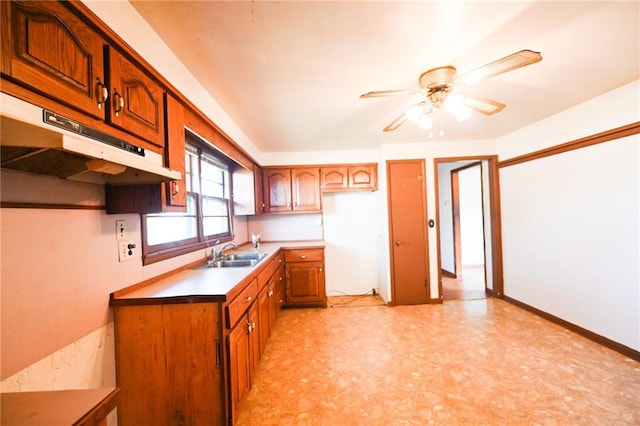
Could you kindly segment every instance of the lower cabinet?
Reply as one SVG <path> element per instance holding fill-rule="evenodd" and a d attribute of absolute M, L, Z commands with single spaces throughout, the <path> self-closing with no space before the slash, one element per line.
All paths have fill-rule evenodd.
<path fill-rule="evenodd" d="M 223 369 L 221 307 L 219 303 L 193 303 L 189 304 L 165 304 L 114 306 L 117 386 L 121 389 L 118 411 L 118 426 L 163 425 L 174 424 L 188 425 L 203 424 L 225 424 L 225 385 Z"/>
<path fill-rule="evenodd" d="M 231 407 L 232 413 L 237 413 L 241 405 L 247 396 L 251 388 L 251 378 L 256 365 L 255 356 L 255 351 L 256 341 L 254 336 L 258 335 L 254 322 L 255 309 L 245 314 L 231 331 L 227 338 L 229 361 L 229 374 Z"/>
<path fill-rule="evenodd" d="M 285 251 L 285 306 L 317 306 L 326 307 L 325 273 L 324 270 L 324 248 L 318 248 L 316 249 L 297 249 Z"/>
<path fill-rule="evenodd" d="M 300 304 L 325 305 L 324 284 L 324 251 L 315 249 L 279 253 L 252 278 L 248 278 L 240 291 L 229 302 L 187 301 L 146 298 L 121 301 L 112 293 L 115 330 L 117 384 L 121 398 L 118 407 L 118 425 L 234 425 L 240 409 L 250 391 L 257 367 L 272 331 L 279 311 L 285 301 Z M 285 263 L 287 283 L 294 285 L 285 291 Z"/>

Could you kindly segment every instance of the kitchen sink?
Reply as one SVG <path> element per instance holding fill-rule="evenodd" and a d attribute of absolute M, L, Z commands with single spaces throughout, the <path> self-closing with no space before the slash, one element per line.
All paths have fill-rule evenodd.
<path fill-rule="evenodd" d="M 233 261 L 250 260 L 254 260 L 259 261 L 263 259 L 267 256 L 267 253 L 231 253 L 233 254 L 228 254 L 223 257 L 223 261 Z"/>
<path fill-rule="evenodd" d="M 258 263 L 268 255 L 267 253 L 235 253 L 224 255 L 221 259 L 214 261 L 207 262 L 206 267 L 220 268 L 233 267 L 250 267 L 254 266 Z"/>

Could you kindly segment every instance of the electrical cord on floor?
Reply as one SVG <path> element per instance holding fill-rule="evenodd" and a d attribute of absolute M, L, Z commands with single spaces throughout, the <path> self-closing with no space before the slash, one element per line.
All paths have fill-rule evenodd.
<path fill-rule="evenodd" d="M 331 296 L 330 293 L 338 293 L 341 295 L 335 297 L 353 297 L 345 302 L 337 302 L 328 300 L 329 307 L 338 307 L 345 306 L 349 305 L 358 300 L 369 297 L 373 296 L 380 300 L 380 303 L 377 303 L 369 305 L 364 305 L 367 306 L 386 305 L 379 297 L 377 292 L 374 288 L 373 290 L 359 295 L 351 295 L 335 290 L 329 291 L 327 295 L 329 297 Z"/>

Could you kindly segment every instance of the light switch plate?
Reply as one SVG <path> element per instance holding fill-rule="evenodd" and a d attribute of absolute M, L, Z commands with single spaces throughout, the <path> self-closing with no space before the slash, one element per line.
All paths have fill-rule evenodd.
<path fill-rule="evenodd" d="M 117 241 L 121 241 L 126 240 L 126 221 L 124 220 L 116 220 L 116 239 Z"/>

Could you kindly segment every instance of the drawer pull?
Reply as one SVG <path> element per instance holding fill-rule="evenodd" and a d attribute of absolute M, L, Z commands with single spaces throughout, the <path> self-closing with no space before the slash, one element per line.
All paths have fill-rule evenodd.
<path fill-rule="evenodd" d="M 305 255 L 300 255 L 300 259 L 305 259 L 308 257 Z"/>
<path fill-rule="evenodd" d="M 252 299 L 252 297 L 251 296 L 247 296 L 247 298 L 243 301 L 246 303 L 250 302 Z"/>

